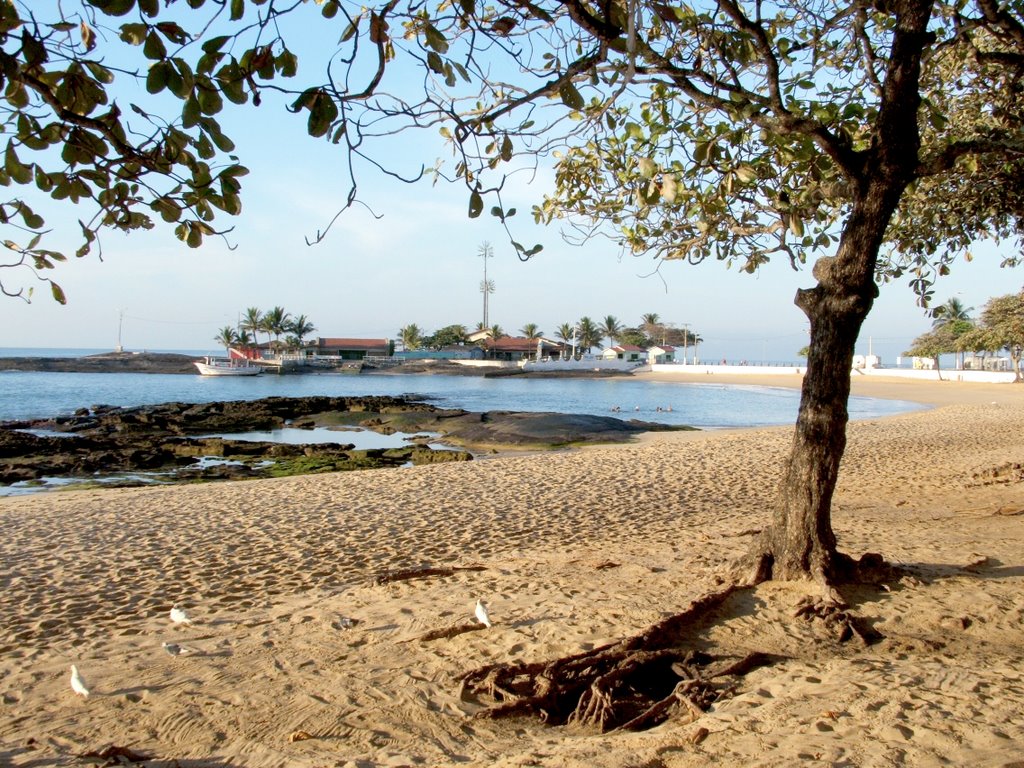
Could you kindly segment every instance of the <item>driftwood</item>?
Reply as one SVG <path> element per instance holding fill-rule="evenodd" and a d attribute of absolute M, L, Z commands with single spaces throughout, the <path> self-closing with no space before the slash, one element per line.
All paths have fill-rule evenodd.
<path fill-rule="evenodd" d="M 373 585 L 383 585 L 389 583 L 423 578 L 452 576 L 457 572 L 469 571 L 473 572 L 486 570 L 486 566 L 478 565 L 470 566 L 432 567 L 423 567 L 398 570 L 386 570 L 375 575 L 372 580 Z"/>
<path fill-rule="evenodd" d="M 111 744 L 106 746 L 101 749 L 89 751 L 79 754 L 78 758 L 83 761 L 104 767 L 109 767 L 138 764 L 154 759 L 150 756 L 125 747 Z"/>
<path fill-rule="evenodd" d="M 442 639 L 449 639 L 465 633 L 486 629 L 485 625 L 478 623 L 468 623 L 429 631 L 418 638 L 422 642 L 427 642 Z"/>

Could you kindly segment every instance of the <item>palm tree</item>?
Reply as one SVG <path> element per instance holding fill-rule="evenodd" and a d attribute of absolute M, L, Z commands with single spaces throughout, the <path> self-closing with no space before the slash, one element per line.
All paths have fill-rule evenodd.
<path fill-rule="evenodd" d="M 218 331 L 214 339 L 217 343 L 221 345 L 225 348 L 226 356 L 230 358 L 230 348 L 236 343 L 238 338 L 235 329 L 229 326 L 225 326 Z"/>
<path fill-rule="evenodd" d="M 578 341 L 579 347 L 589 353 L 593 347 L 599 345 L 600 341 L 603 336 L 602 332 L 590 317 L 584 316 L 578 321 Z"/>
<path fill-rule="evenodd" d="M 303 344 L 304 337 L 316 331 L 316 328 L 303 313 L 292 319 L 287 329 L 290 333 L 294 335 L 296 342 L 296 347 L 301 348 Z"/>
<path fill-rule="evenodd" d="M 416 350 L 422 345 L 422 332 L 416 324 L 412 323 L 399 329 L 399 336 L 404 349 L 407 351 Z"/>
<path fill-rule="evenodd" d="M 663 337 L 664 327 L 660 320 L 660 316 L 656 313 L 647 313 L 642 315 L 641 320 L 641 328 L 648 337 L 650 343 L 654 343 L 658 341 L 658 336 L 660 333 Z"/>
<path fill-rule="evenodd" d="M 527 323 L 519 331 L 527 340 L 534 340 L 539 338 L 544 334 L 539 329 L 537 325 L 533 323 Z"/>
<path fill-rule="evenodd" d="M 251 348 L 253 343 L 253 339 L 246 328 L 241 328 L 237 333 L 235 341 L 242 349 L 248 353 Z"/>
<path fill-rule="evenodd" d="M 932 327 L 937 330 L 943 328 L 953 332 L 954 336 L 958 336 L 974 327 L 974 322 L 969 313 L 973 311 L 974 307 L 965 307 L 962 301 L 953 296 L 933 311 L 933 322 Z M 963 351 L 955 354 L 955 365 L 958 370 L 963 369 Z"/>
<path fill-rule="evenodd" d="M 263 330 L 263 315 L 260 309 L 256 307 L 247 308 L 239 325 L 240 330 L 251 332 L 254 345 L 258 343 L 258 332 Z"/>
<path fill-rule="evenodd" d="M 563 323 L 556 329 L 556 336 L 565 344 L 571 344 L 575 338 L 576 332 L 575 326 L 570 323 Z"/>
<path fill-rule="evenodd" d="M 972 321 L 969 313 L 973 311 L 974 307 L 964 307 L 962 301 L 954 297 L 952 297 L 943 304 L 935 308 L 932 314 L 934 318 L 932 327 L 937 328 L 951 322 L 959 320 Z"/>
<path fill-rule="evenodd" d="M 623 328 L 622 324 L 613 315 L 607 315 L 600 326 L 600 330 L 604 336 L 608 338 L 609 342 L 609 347 L 613 346 L 618 340 Z"/>
<path fill-rule="evenodd" d="M 288 326 L 290 322 L 290 315 L 285 311 L 283 307 L 275 306 L 271 310 L 267 311 L 263 317 L 262 330 L 274 336 L 275 342 L 275 346 L 279 346 L 279 342 L 280 336 L 288 330 Z"/>
<path fill-rule="evenodd" d="M 497 339 L 505 337 L 505 333 L 501 327 L 497 323 L 488 329 L 490 333 L 492 339 Z"/>

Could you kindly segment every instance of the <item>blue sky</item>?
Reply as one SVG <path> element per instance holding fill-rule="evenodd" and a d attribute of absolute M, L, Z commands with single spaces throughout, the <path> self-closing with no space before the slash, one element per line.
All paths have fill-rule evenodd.
<path fill-rule="evenodd" d="M 559 324 L 588 316 L 598 321 L 611 314 L 631 326 L 645 313 L 656 312 L 665 321 L 694 328 L 704 337 L 703 360 L 793 361 L 807 339 L 807 321 L 792 302 L 796 288 L 814 285 L 808 269 L 797 274 L 781 261 L 748 276 L 714 262 L 697 266 L 668 262 L 659 266 L 649 257 L 621 257 L 613 243 L 598 239 L 578 247 L 563 242 L 556 228 L 535 228 L 527 212 L 547 189 L 543 173 L 532 185 L 520 176 L 505 201 L 522 212 L 512 220 L 515 237 L 524 244 L 543 243 L 545 250 L 524 264 L 517 258 L 498 222 L 486 214 L 475 220 L 467 218 L 465 188 L 424 182 L 408 186 L 365 169 L 359 197 L 384 216 L 379 221 L 359 206 L 341 215 L 322 244 L 307 246 L 303 240 L 328 226 L 347 192 L 341 149 L 304 135 L 304 120 L 265 103 L 261 108 L 228 113 L 223 122 L 250 174 L 243 181 L 243 215 L 223 222 L 235 225 L 227 244 L 214 237 L 196 251 L 177 241 L 168 227 L 128 236 L 106 232 L 102 263 L 95 255 L 59 266 L 55 276 L 69 296 L 67 306 L 56 305 L 42 285 L 30 305 L 15 299 L 0 299 L 0 347 L 114 347 L 123 310 L 122 341 L 127 349 L 216 349 L 213 338 L 220 327 L 235 324 L 246 307 L 281 307 L 308 316 L 318 329 L 314 335 L 395 338 L 400 327 L 412 322 L 429 331 L 457 322 L 472 328 L 482 317 L 480 244 L 488 240 L 496 252 L 487 269 L 497 288 L 490 302 L 490 320 L 511 334 L 531 321 L 551 336 Z M 890 364 L 930 324 L 905 282 L 886 284 L 862 333 L 858 353 L 872 350 Z M 953 295 L 978 310 L 988 298 L 1019 289 L 1024 273 L 999 270 L 998 247 L 980 243 L 972 263 L 961 263 L 936 288 L 938 303 Z M 434 130 L 403 136 L 394 156 L 407 168 L 445 154 Z M 44 212 L 58 231 L 73 230 L 83 212 L 67 207 Z"/>

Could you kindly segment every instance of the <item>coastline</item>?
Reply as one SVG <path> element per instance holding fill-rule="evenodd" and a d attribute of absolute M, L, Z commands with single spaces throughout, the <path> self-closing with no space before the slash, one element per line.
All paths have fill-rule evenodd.
<path fill-rule="evenodd" d="M 851 395 L 883 399 L 912 401 L 935 406 L 960 404 L 981 405 L 995 402 L 1024 403 L 1024 385 L 1018 384 L 943 380 L 922 378 L 911 379 L 881 374 L 866 376 L 853 374 L 851 378 Z M 798 390 L 802 385 L 803 375 L 795 373 L 763 374 L 727 374 L 717 373 L 712 376 L 701 373 L 661 373 L 650 372 L 634 374 L 638 380 L 664 381 L 697 384 L 717 384 L 780 387 Z"/>
<path fill-rule="evenodd" d="M 782 654 L 785 660 L 746 676 L 735 693 L 693 723 L 680 716 L 647 733 L 603 735 L 472 717 L 480 705 L 458 697 L 458 675 L 497 660 L 536 661 L 591 648 L 634 633 L 707 592 L 765 521 L 790 432 L 784 428 L 655 435 L 641 443 L 543 455 L 501 456 L 482 462 L 153 489 L 118 489 L 0 499 L 1 614 L 10 619 L 0 631 L 0 754 L 14 766 L 72 763 L 72 755 L 106 744 L 126 745 L 160 759 L 196 765 L 292 766 L 401 764 L 620 768 L 624 765 L 788 765 L 808 760 L 868 766 L 947 763 L 998 766 L 1016 761 L 1024 733 L 1024 573 L 1024 474 L 1024 387 L 960 385 L 889 389 L 875 381 L 864 383 L 937 408 L 852 424 L 832 514 L 841 549 L 855 556 L 871 550 L 907 567 L 907 575 L 882 589 L 842 588 L 844 598 L 886 638 L 872 647 L 831 646 L 792 613 L 809 586 L 770 583 L 722 610 L 707 638 L 728 647 Z M 375 585 L 374 573 L 422 565 L 484 567 L 444 577 Z M 476 598 L 488 601 L 494 628 L 426 642 L 427 632 L 469 621 Z M 74 662 L 95 691 L 87 701 L 75 696 L 66 679 Z M 171 627 L 166 612 L 178 602 L 198 621 L 194 627 Z M 193 656 L 172 658 L 159 643 L 178 642 L 196 649 Z"/>

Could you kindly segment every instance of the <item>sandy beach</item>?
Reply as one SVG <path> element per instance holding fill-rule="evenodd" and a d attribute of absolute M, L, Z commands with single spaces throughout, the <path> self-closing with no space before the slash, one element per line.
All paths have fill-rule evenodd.
<path fill-rule="evenodd" d="M 710 646 L 773 653 L 785 659 L 753 672 L 697 721 L 684 712 L 646 733 L 604 734 L 522 720 L 494 721 L 472 717 L 483 705 L 459 694 L 459 675 L 500 660 L 536 661 L 579 652 L 634 634 L 709 591 L 765 523 L 792 428 L 646 435 L 634 444 L 431 466 L 165 488 L 92 490 L 0 499 L 0 766 L 79 765 L 77 755 L 113 744 L 147 754 L 153 766 L 353 766 L 648 766 L 1020 766 L 1024 729 L 1024 385 L 854 379 L 853 394 L 917 401 L 932 406 L 919 412 L 852 424 L 832 516 L 841 549 L 853 555 L 876 551 L 905 570 L 889 584 L 839 589 L 853 609 L 885 637 L 873 646 L 825 642 L 816 623 L 793 617 L 809 585 L 768 583 L 727 602 L 705 635 Z M 476 600 L 488 602 L 493 627 L 429 641 L 426 633 L 471 622 Z M 376 584 L 381 571 L 423 566 L 464 568 L 446 576 Z M 799 376 L 785 375 L 718 383 L 799 386 Z M 69 685 L 70 665 L 76 664 L 91 693 L 82 698 Z M 186 610 L 194 624 L 173 625 L 167 614 L 174 604 Z M 170 656 L 161 643 L 178 643 L 192 653 Z"/>

